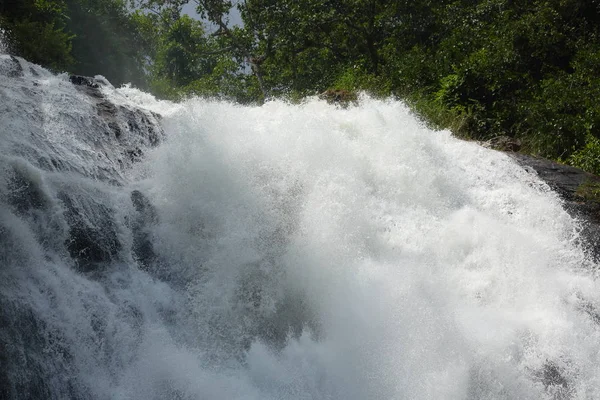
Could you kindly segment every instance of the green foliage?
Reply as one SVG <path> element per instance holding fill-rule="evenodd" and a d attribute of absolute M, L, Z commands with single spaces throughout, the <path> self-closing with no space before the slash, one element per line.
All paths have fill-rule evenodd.
<path fill-rule="evenodd" d="M 454 106 L 452 109 L 445 106 L 436 98 L 429 93 L 424 91 L 416 91 L 408 95 L 405 99 L 417 116 L 432 129 L 449 129 L 456 135 L 465 139 L 473 139 L 472 132 L 474 131 L 473 126 L 477 124 L 473 107 Z"/>
<path fill-rule="evenodd" d="M 353 92 L 362 91 L 366 92 L 373 96 L 384 97 L 391 95 L 391 83 L 388 78 L 371 74 L 359 68 L 348 68 L 339 76 L 333 84 L 333 88 L 345 90 Z"/>
<path fill-rule="evenodd" d="M 56 28 L 54 24 L 27 20 L 20 20 L 8 25 L 11 34 L 11 38 L 18 38 L 17 45 L 17 52 L 33 62 L 48 66 L 51 70 L 60 71 L 66 69 L 72 66 L 74 62 L 71 52 L 71 43 L 72 35 L 64 32 L 63 29 Z"/>
<path fill-rule="evenodd" d="M 600 140 L 592 135 L 587 135 L 584 147 L 580 149 L 571 155 L 568 160 L 569 164 L 600 176 Z"/>
<path fill-rule="evenodd" d="M 172 86 L 176 87 L 185 86 L 199 76 L 211 71 L 215 64 L 214 60 L 202 56 L 202 51 L 207 47 L 202 26 L 199 21 L 193 20 L 187 16 L 182 16 L 169 25 L 160 36 L 158 49 L 153 67 L 157 75 L 169 80 Z"/>
<path fill-rule="evenodd" d="M 68 68 L 73 64 L 74 60 L 71 54 L 71 43 L 73 36 L 64 29 L 67 21 L 66 10 L 66 5 L 63 1 L 41 0 L 24 0 L 22 1 L 9 1 L 0 3 L 0 26 L 8 32 L 9 39 L 15 52 L 33 62 L 45 65 L 54 70 L 60 70 Z"/>
<path fill-rule="evenodd" d="M 136 20 L 129 11 L 124 0 L 67 0 L 69 17 L 67 29 L 74 34 L 72 53 L 77 62 L 72 72 L 85 75 L 92 75 L 101 74 L 107 77 L 113 84 L 118 85 L 129 82 L 142 87 L 146 87 L 146 80 L 144 68 L 148 50 L 146 40 L 141 34 Z"/>
<path fill-rule="evenodd" d="M 577 189 L 575 193 L 576 196 L 582 199 L 589 204 L 589 203 L 593 203 L 600 204 L 600 182 L 595 179 L 588 179 L 587 181 L 580 185 Z"/>
<path fill-rule="evenodd" d="M 206 22 L 194 21 L 180 12 L 188 0 L 127 0 L 6 0 L 0 4 L 0 26 L 10 30 L 21 54 L 32 60 L 56 68 L 90 75 L 101 73 L 117 84 L 131 81 L 163 97 L 179 99 L 192 95 L 226 98 L 242 102 L 259 102 L 279 96 L 295 99 L 331 90 L 366 91 L 377 96 L 403 97 L 432 126 L 451 129 L 461 137 L 483 140 L 498 136 L 518 137 L 526 151 L 557 159 L 597 172 L 600 131 L 600 68 L 600 0 L 436 0 L 244 0 L 193 0 Z M 235 28 L 227 22 L 234 7 L 240 12 L 245 26 Z"/>
<path fill-rule="evenodd" d="M 144 87 L 145 80 L 144 61 L 147 55 L 143 52 L 147 49 L 136 20 L 132 16 L 123 0 L 6 0 L 0 4 L 0 26 L 7 31 L 13 46 L 13 51 L 29 60 L 57 70 L 66 70 L 73 73 L 88 75 L 103 74 L 116 85 L 129 81 Z"/>

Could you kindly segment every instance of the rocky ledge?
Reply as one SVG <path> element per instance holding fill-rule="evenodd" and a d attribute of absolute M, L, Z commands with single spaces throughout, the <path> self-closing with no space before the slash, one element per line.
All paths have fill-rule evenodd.
<path fill-rule="evenodd" d="M 83 272 L 102 271 L 102 267 L 128 254 L 125 250 L 119 227 L 122 204 L 113 202 L 107 194 L 110 190 L 128 185 L 128 175 L 135 163 L 143 160 L 145 153 L 160 144 L 165 135 L 160 122 L 161 116 L 121 98 L 108 81 L 100 76 L 94 77 L 71 75 L 68 81 L 18 57 L 0 54 L 0 179 L 0 210 L 6 209 L 23 218 L 42 215 L 60 215 L 68 232 L 62 246 L 57 245 L 56 253 L 68 252 L 76 268 Z M 133 234 L 132 254 L 143 268 L 148 268 L 154 256 L 147 232 L 148 226 L 154 223 L 152 207 L 142 192 L 134 191 L 130 197 L 135 210 L 126 217 Z"/>
<path fill-rule="evenodd" d="M 596 260 L 600 261 L 600 177 L 586 172 L 580 169 L 544 159 L 523 154 L 508 152 L 509 155 L 525 168 L 534 172 L 554 190 L 559 194 L 564 201 L 566 209 L 572 216 L 583 221 L 582 237 L 585 245 Z"/>
<path fill-rule="evenodd" d="M 144 147 L 154 147 L 159 144 L 164 135 L 159 122 L 162 116 L 150 111 L 118 105 L 105 98 L 101 90 L 102 86 L 111 86 L 107 80 L 101 77 L 90 77 L 75 75 L 71 75 L 68 80 L 90 98 L 95 104 L 97 111 L 97 118 L 103 122 L 106 137 L 112 137 L 122 144 L 124 159 L 120 157 L 119 162 L 123 164 L 139 161 L 142 157 Z"/>

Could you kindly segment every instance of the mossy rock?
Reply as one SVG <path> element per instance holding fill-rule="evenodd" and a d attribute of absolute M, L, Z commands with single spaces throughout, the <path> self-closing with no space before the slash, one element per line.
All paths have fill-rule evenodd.
<path fill-rule="evenodd" d="M 355 92 L 343 89 L 329 89 L 319 95 L 320 98 L 325 100 L 331 104 L 338 104 L 346 106 L 357 101 L 357 95 Z"/>

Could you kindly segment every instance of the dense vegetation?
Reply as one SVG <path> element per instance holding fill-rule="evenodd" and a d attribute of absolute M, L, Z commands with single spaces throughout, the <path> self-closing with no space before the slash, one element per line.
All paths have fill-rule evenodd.
<path fill-rule="evenodd" d="M 393 95 L 408 100 L 431 124 L 452 129 L 459 136 L 481 140 L 503 135 L 521 140 L 526 151 L 558 159 L 600 174 L 600 85 L 600 0 L 247 0 L 234 3 L 221 0 L 193 0 L 205 23 L 182 15 L 183 0 L 0 0 L 0 25 L 10 33 L 15 49 L 27 58 L 50 67 L 85 74 L 103 74 L 117 84 L 130 81 L 160 96 L 174 98 L 189 95 L 222 96 L 244 102 L 260 102 L 266 98 L 283 96 L 296 99 L 330 89 L 363 90 L 382 96 Z M 230 26 L 228 19 L 231 8 L 238 7 L 245 26 Z"/>

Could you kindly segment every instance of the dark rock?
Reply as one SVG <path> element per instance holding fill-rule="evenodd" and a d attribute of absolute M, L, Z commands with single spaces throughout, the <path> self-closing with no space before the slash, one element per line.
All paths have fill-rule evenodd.
<path fill-rule="evenodd" d="M 558 367 L 552 362 L 548 362 L 544 365 L 543 372 L 542 381 L 546 387 L 553 386 L 558 386 L 566 388 L 568 383 Z"/>
<path fill-rule="evenodd" d="M 523 154 L 510 154 L 518 163 L 535 171 L 552 189 L 556 191 L 567 200 L 572 201 L 579 200 L 580 196 L 576 193 L 583 184 L 590 182 L 600 184 L 600 178 L 592 174 L 586 172 L 578 168 L 561 164 L 548 160 Z"/>
<path fill-rule="evenodd" d="M 4 399 L 41 400 L 61 397 L 66 398 L 78 398 L 74 392 L 72 379 L 73 371 L 69 371 L 67 362 L 72 358 L 62 336 L 55 330 L 50 329 L 29 305 L 11 301 L 0 295 L 0 366 L 0 398 Z"/>
<path fill-rule="evenodd" d="M 159 144 L 164 134 L 159 122 L 161 116 L 153 112 L 133 107 L 115 104 L 104 96 L 101 90 L 102 86 L 111 86 L 109 82 L 100 76 L 94 78 L 76 75 L 72 75 L 69 80 L 81 91 L 92 99 L 96 108 L 97 116 L 92 117 L 93 123 L 104 135 L 101 148 L 119 150 L 119 155 L 109 151 L 111 155 L 106 157 L 115 162 L 117 167 L 114 172 L 108 171 L 95 177 L 102 180 L 114 180 L 114 176 L 119 176 L 119 172 L 127 168 L 132 163 L 140 161 L 144 153 L 141 149 L 147 146 L 155 146 Z M 119 142 L 111 142 L 113 138 Z"/>
<path fill-rule="evenodd" d="M 100 99 L 96 104 L 97 114 L 99 118 L 99 124 L 103 126 L 104 134 L 108 137 L 117 139 L 123 150 L 121 154 L 125 159 L 123 160 L 118 159 L 120 171 L 132 163 L 140 161 L 144 152 L 142 148 L 148 146 L 155 146 L 159 144 L 164 134 L 154 113 L 143 110 L 116 105 L 106 99 Z M 107 147 L 111 147 L 109 143 Z"/>
<path fill-rule="evenodd" d="M 157 214 L 155 209 L 147 198 L 138 189 L 131 192 L 131 200 L 136 210 L 137 215 L 133 216 L 132 223 L 133 243 L 132 250 L 135 257 L 143 269 L 149 270 L 156 259 L 156 255 L 153 248 L 151 237 L 148 228 L 157 223 Z"/>
<path fill-rule="evenodd" d="M 115 117 L 117 113 L 117 107 L 112 103 L 108 101 L 102 101 L 98 103 L 97 102 L 96 108 L 97 106 L 98 114 L 102 117 Z"/>
<path fill-rule="evenodd" d="M 12 74 L 7 75 L 10 77 L 19 77 L 23 76 L 23 69 L 18 59 L 13 56 L 10 57 L 13 63 L 13 67 L 14 67 L 11 72 Z"/>
<path fill-rule="evenodd" d="M 522 143 L 519 139 L 506 136 L 497 136 L 481 144 L 485 147 L 491 148 L 497 150 L 507 152 L 517 152 L 521 150 Z"/>
<path fill-rule="evenodd" d="M 600 310 L 599 310 L 595 307 L 593 303 L 584 301 L 583 300 L 580 306 L 580 310 L 586 314 L 588 315 L 588 316 L 595 324 L 600 325 Z"/>
<path fill-rule="evenodd" d="M 76 86 L 79 90 L 83 92 L 91 98 L 99 100 L 104 99 L 104 95 L 100 89 L 103 84 L 102 82 L 94 78 L 76 75 L 71 75 L 69 78 L 70 82 Z"/>
<path fill-rule="evenodd" d="M 51 161 L 52 166 L 58 171 L 65 170 L 66 168 L 62 160 L 52 158 Z"/>
<path fill-rule="evenodd" d="M 555 191 L 559 194 L 564 201 L 566 210 L 574 217 L 583 221 L 582 232 L 582 243 L 596 260 L 600 260 L 600 177 L 586 172 L 581 169 L 540 158 L 518 153 L 508 153 L 511 157 L 524 167 L 534 172 Z"/>
<path fill-rule="evenodd" d="M 141 214 L 147 222 L 156 222 L 156 214 L 154 208 L 146 196 L 142 194 L 139 190 L 134 190 L 131 194 L 131 200 L 137 212 Z"/>
<path fill-rule="evenodd" d="M 74 84 L 74 85 L 83 86 L 87 86 L 93 88 L 99 88 L 99 85 L 94 78 L 90 77 L 83 76 L 77 75 L 71 75 L 69 78 L 70 82 Z"/>
<path fill-rule="evenodd" d="M 15 210 L 18 214 L 22 215 L 33 209 L 45 209 L 49 200 L 41 187 L 18 168 L 14 168 L 11 175 L 11 179 L 9 180 L 7 198 L 8 203 L 13 206 Z"/>
<path fill-rule="evenodd" d="M 142 159 L 143 153 L 143 151 L 139 148 L 138 148 L 131 150 L 127 150 L 126 153 L 128 156 L 131 162 L 138 162 Z"/>
<path fill-rule="evenodd" d="M 158 121 L 160 121 L 162 118 L 163 117 L 159 114 L 153 111 L 150 111 L 150 114 Z"/>
<path fill-rule="evenodd" d="M 103 204 L 95 202 L 86 206 L 76 203 L 75 199 L 63 192 L 58 195 L 65 207 L 65 218 L 69 227 L 69 237 L 65 244 L 70 255 L 77 263 L 77 267 L 84 272 L 93 271 L 99 263 L 106 263 L 116 258 L 122 247 L 118 237 L 117 228 L 114 221 L 114 212 Z M 88 203 L 94 199 L 86 199 Z"/>
<path fill-rule="evenodd" d="M 10 56 L 6 58 L 0 59 L 0 75 L 4 75 L 10 78 L 19 78 L 23 76 L 23 68 L 21 64 L 17 58 L 13 56 Z"/>
<path fill-rule="evenodd" d="M 122 134 L 122 130 L 121 129 L 116 121 L 112 121 L 108 123 L 108 126 L 111 130 L 113 134 L 114 132 L 115 138 L 119 139 L 120 138 Z"/>
<path fill-rule="evenodd" d="M 559 193 L 564 200 L 570 203 L 575 207 L 581 209 L 590 215 L 595 221 L 600 222 L 600 215 L 589 211 L 597 210 L 597 206 L 596 202 L 586 196 L 584 189 L 588 187 L 600 186 L 600 177 L 586 172 L 578 168 L 561 164 L 548 160 L 523 154 L 516 153 L 511 155 L 519 164 L 536 172 L 540 178 L 546 182 L 552 189 Z"/>
<path fill-rule="evenodd" d="M 0 56 L 0 94 L 6 93 L 0 101 L 0 115 L 14 116 L 22 124 L 2 124 L 7 132 L 2 132 L 2 181 L 0 197 L 0 342 L 0 399 L 85 399 L 91 396 L 75 367 L 82 365 L 71 354 L 79 343 L 92 346 L 100 358 L 113 352 L 103 340 L 110 332 L 109 317 L 94 307 L 81 316 L 84 327 L 62 330 L 68 321 L 56 300 L 74 294 L 74 301 L 86 299 L 96 305 L 96 296 L 76 293 L 75 286 L 44 280 L 55 271 L 70 267 L 103 285 L 103 280 L 114 268 L 130 268 L 120 259 L 134 257 L 141 267 L 160 278 L 157 259 L 152 243 L 152 226 L 156 220 L 156 211 L 142 192 L 132 192 L 129 224 L 133 225 L 131 242 L 120 240 L 129 233 L 123 229 L 112 195 L 114 191 L 107 185 L 124 186 L 128 181 L 124 172 L 145 155 L 148 147 L 157 145 L 164 135 L 156 114 L 138 107 L 127 101 L 109 101 L 110 83 L 101 78 L 71 76 L 59 92 L 35 77 L 48 75 L 44 70 L 19 58 Z M 61 98 L 52 114 L 52 121 L 62 125 L 51 134 L 65 134 L 60 144 L 48 138 L 48 117 L 43 105 L 58 92 Z M 130 321 L 140 336 L 143 314 L 138 308 L 122 309 L 124 319 Z M 9 96 L 9 89 L 18 92 Z"/>

